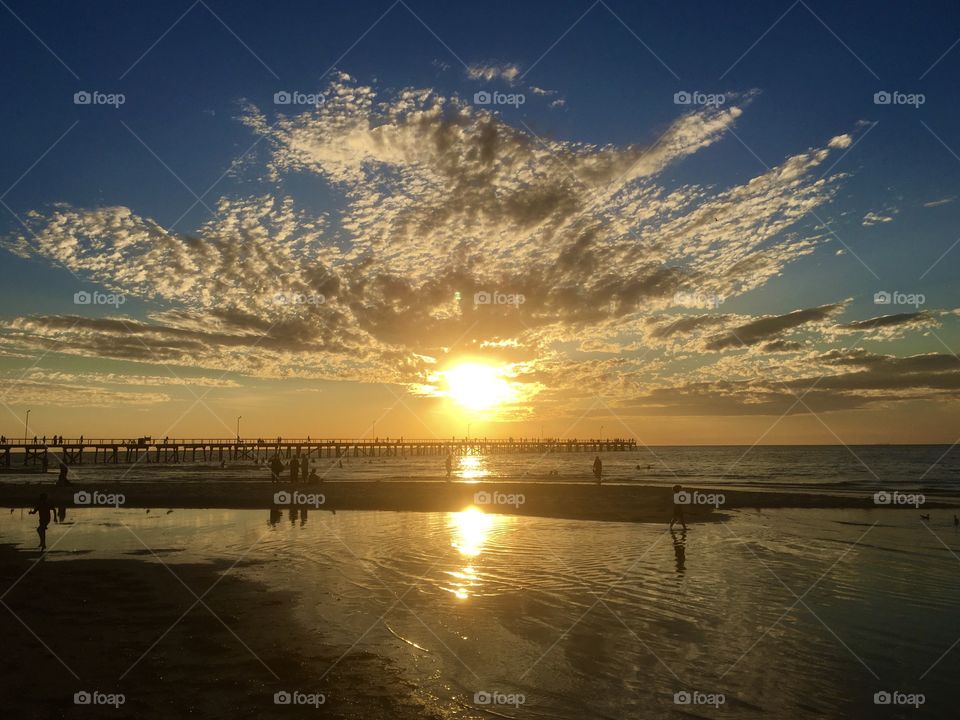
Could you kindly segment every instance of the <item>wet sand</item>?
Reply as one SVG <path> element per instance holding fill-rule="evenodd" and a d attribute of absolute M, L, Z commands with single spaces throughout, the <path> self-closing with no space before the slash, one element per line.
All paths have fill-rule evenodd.
<path fill-rule="evenodd" d="M 666 522 L 671 518 L 673 494 L 671 487 L 622 484 L 510 481 L 483 482 L 405 481 L 329 481 L 319 484 L 273 484 L 261 481 L 201 480 L 151 482 L 75 484 L 69 487 L 57 487 L 52 483 L 21 483 L 0 485 L 0 507 L 31 507 L 41 490 L 47 493 L 53 505 L 75 506 L 74 493 L 83 491 L 122 495 L 124 508 L 192 508 L 265 509 L 274 506 L 276 492 L 299 493 L 303 503 L 319 510 L 374 510 L 428 512 L 455 512 L 474 504 L 486 512 L 570 519 L 630 522 Z M 795 508 L 876 508 L 872 494 L 836 494 L 807 491 L 802 492 L 683 487 L 707 496 L 722 494 L 722 502 L 716 506 L 708 504 L 686 506 L 685 517 L 692 522 L 722 519 L 724 509 Z M 924 508 L 957 508 L 955 500 L 927 497 Z"/>
<path fill-rule="evenodd" d="M 346 649 L 325 645 L 322 630 L 299 626 L 290 612 L 293 594 L 269 589 L 229 573 L 230 563 L 174 564 L 171 568 L 223 622 L 201 604 L 188 611 L 197 599 L 160 563 L 141 559 L 86 559 L 79 553 L 72 562 L 46 562 L 38 552 L 19 551 L 6 544 L 0 547 L 0 585 L 8 591 L 0 608 L 0 624 L 5 652 L 0 655 L 0 685 L 6 718 L 113 717 L 165 718 L 288 717 L 314 712 L 318 717 L 367 718 L 435 718 L 409 684 L 383 659 L 366 652 L 352 651 L 334 666 Z M 274 692 L 324 693 L 326 702 L 318 709 L 274 704 Z M 74 692 L 124 693 L 125 703 L 121 707 L 74 705 Z"/>

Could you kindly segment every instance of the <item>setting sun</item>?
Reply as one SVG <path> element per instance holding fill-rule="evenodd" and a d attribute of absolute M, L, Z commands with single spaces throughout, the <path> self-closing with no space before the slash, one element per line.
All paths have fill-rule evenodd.
<path fill-rule="evenodd" d="M 463 407 L 472 410 L 484 410 L 512 401 L 515 397 L 515 392 L 501 370 L 492 366 L 475 363 L 464 363 L 456 366 L 442 373 L 448 396 Z"/>

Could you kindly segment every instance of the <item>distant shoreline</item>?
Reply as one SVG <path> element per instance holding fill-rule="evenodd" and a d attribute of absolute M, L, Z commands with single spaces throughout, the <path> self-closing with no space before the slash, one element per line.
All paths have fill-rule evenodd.
<path fill-rule="evenodd" d="M 152 508 L 282 509 L 300 504 L 319 511 L 364 510 L 419 512 L 456 512 L 472 506 L 491 513 L 573 519 L 628 522 L 669 522 L 673 505 L 672 487 L 660 485 L 606 484 L 601 486 L 588 482 L 531 482 L 523 480 L 504 480 L 469 482 L 434 479 L 369 481 L 365 480 L 329 481 L 319 484 L 273 484 L 268 481 L 205 480 L 115 483 L 111 482 L 78 483 L 68 487 L 57 487 L 54 482 L 0 484 L 0 507 L 31 507 L 41 492 L 46 492 L 52 504 L 78 508 L 96 506 L 74 503 L 74 494 L 82 491 L 122 497 L 121 507 Z M 697 504 L 686 505 L 683 512 L 689 522 L 723 520 L 725 510 L 776 508 L 843 508 L 919 510 L 911 505 L 876 505 L 871 494 L 751 490 L 683 485 L 684 489 L 698 492 Z M 958 499 L 928 496 L 920 511 L 932 508 L 960 508 Z M 291 501 L 274 502 L 277 492 L 288 492 Z"/>

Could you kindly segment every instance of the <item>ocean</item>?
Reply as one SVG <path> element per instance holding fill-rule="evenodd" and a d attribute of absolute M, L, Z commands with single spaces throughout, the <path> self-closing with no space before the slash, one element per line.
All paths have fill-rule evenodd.
<path fill-rule="evenodd" d="M 605 482 L 655 485 L 680 483 L 693 485 L 762 489 L 788 489 L 800 491 L 861 492 L 887 487 L 936 495 L 960 496 L 960 447 L 940 445 L 873 445 L 865 446 L 666 446 L 642 448 L 636 452 L 602 453 Z M 530 454 L 472 455 L 456 458 L 453 475 L 460 480 L 515 479 L 530 481 L 590 481 L 593 453 Z M 169 464 L 142 463 L 136 466 L 83 464 L 71 466 L 71 477 L 81 482 L 193 480 L 212 481 L 221 479 L 257 481 L 270 479 L 267 467 L 247 461 L 226 464 L 222 469 L 218 462 Z M 414 456 L 410 457 L 344 457 L 341 468 L 337 460 L 325 458 L 311 462 L 325 480 L 356 481 L 403 479 L 440 479 L 445 473 L 443 456 Z M 0 474 L 0 482 L 37 481 L 37 475 L 13 473 Z M 56 476 L 52 468 L 48 477 Z"/>

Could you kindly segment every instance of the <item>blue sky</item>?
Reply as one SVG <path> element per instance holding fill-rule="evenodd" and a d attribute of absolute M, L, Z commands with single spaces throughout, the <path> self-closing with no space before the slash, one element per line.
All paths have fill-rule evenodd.
<path fill-rule="evenodd" d="M 436 97 L 470 99 L 479 89 L 524 94 L 524 105 L 496 107 L 497 122 L 551 151 L 543 157 L 654 145 L 686 114 L 705 110 L 673 101 L 679 91 L 722 94 L 743 112 L 702 148 L 656 171 L 658 189 L 701 188 L 704 198 L 740 186 L 801 154 L 847 136 L 807 178 L 830 177 L 834 189 L 792 225 L 763 242 L 788 246 L 792 238 L 818 239 L 811 251 L 792 255 L 762 282 L 726 297 L 721 309 L 734 327 L 798 310 L 845 303 L 827 314 L 844 324 L 908 310 L 875 306 L 874 293 L 884 290 L 924 295 L 927 317 L 905 321 L 902 333 L 867 334 L 857 346 L 867 352 L 893 357 L 951 353 L 960 346 L 955 279 L 960 250 L 946 252 L 960 237 L 960 140 L 955 81 L 960 64 L 960 11 L 940 2 L 878 7 L 871 3 L 744 3 L 740 5 L 591 2 L 379 3 L 224 3 L 207 0 L 195 3 L 8 4 L 0 13 L 4 65 L 0 122 L 6 147 L 0 173 L 2 235 L 12 242 L 25 232 L 17 216 L 37 232 L 58 202 L 75 209 L 122 207 L 175 233 L 200 234 L 219 198 L 289 197 L 298 211 L 327 218 L 321 243 L 354 244 L 338 217 L 357 188 L 323 163 L 286 162 L 281 150 L 318 127 L 311 125 L 260 142 L 251 107 L 272 124 L 279 113 L 310 112 L 273 104 L 276 91 L 322 92 L 346 72 L 351 87 L 371 88 L 388 103 L 407 88 L 430 89 Z M 50 352 L 51 334 L 32 325 L 27 343 L 13 319 L 78 313 L 72 299 L 77 289 L 112 289 L 90 265 L 65 269 L 54 253 L 1 251 L 3 319 L 11 324 L 4 367 L 15 377 L 43 352 L 78 384 L 90 370 L 158 375 L 143 358 L 113 356 L 70 341 Z M 513 380 L 544 388 L 520 395 L 573 417 L 586 410 L 581 398 L 554 389 L 543 373 L 547 348 L 572 340 L 555 333 L 538 337 Z M 428 367 L 401 374 L 339 370 L 312 378 L 330 393 L 332 380 L 390 382 L 417 398 L 416 385 L 443 391 Z M 177 294 L 139 292 L 113 283 L 113 290 L 127 289 L 122 315 L 149 323 L 150 313 L 179 307 Z M 282 372 L 223 366 L 243 386 L 286 378 L 293 386 L 310 378 L 285 366 Z M 126 101 L 119 108 L 73 104 L 74 92 L 122 93 Z M 644 345 L 642 328 L 689 309 L 663 306 L 655 314 L 634 308 L 635 336 Z M 698 348 L 693 357 L 676 355 L 660 379 L 715 360 Z M 877 105 L 873 96 L 880 91 L 923 96 L 923 105 Z M 607 362 L 612 352 L 582 347 L 563 360 Z M 184 356 L 173 363 L 184 374 L 222 369 Z M 834 335 L 809 340 L 808 351 L 836 346 Z M 665 386 L 637 379 L 637 400 Z M 824 412 L 864 411 L 867 406 L 824 403 Z M 438 359 L 434 348 L 410 346 L 405 351 Z M 107 317 L 113 307 L 83 307 L 89 316 Z M 503 341 L 509 333 L 498 332 L 475 342 Z M 531 418 L 538 410 L 518 407 L 516 418 Z M 944 401 L 942 386 L 930 402 Z"/>

